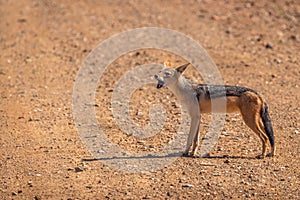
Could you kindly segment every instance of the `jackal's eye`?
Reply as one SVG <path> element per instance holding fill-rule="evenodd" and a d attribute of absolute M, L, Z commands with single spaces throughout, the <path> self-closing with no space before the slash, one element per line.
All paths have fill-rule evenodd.
<path fill-rule="evenodd" d="M 172 72 L 167 71 L 164 73 L 164 77 L 168 77 L 172 76 Z"/>

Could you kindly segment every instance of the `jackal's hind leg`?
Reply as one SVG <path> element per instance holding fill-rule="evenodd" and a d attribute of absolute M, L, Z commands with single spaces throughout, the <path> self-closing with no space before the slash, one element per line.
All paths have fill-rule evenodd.
<path fill-rule="evenodd" d="M 266 148 L 268 139 L 265 133 L 261 129 L 259 125 L 259 122 L 260 118 L 258 114 L 250 115 L 246 116 L 242 114 L 243 116 L 243 118 L 247 126 L 253 130 L 258 136 L 260 139 L 262 143 L 262 153 L 256 157 L 259 158 L 264 158 L 266 155 Z"/>
<path fill-rule="evenodd" d="M 266 155 L 267 157 L 271 157 L 275 156 L 275 147 L 274 146 L 272 147 L 271 145 L 271 152 Z M 262 120 L 260 120 L 259 123 L 260 130 L 265 133 L 266 136 L 265 128 L 263 124 Z"/>
<path fill-rule="evenodd" d="M 262 122 L 260 116 L 256 115 L 255 118 L 255 122 L 256 128 L 259 133 L 256 132 L 260 138 L 262 142 L 262 155 L 260 156 L 257 157 L 259 158 L 264 158 L 266 155 L 266 149 L 268 142 L 268 138 L 266 134 L 263 125 L 262 127 Z"/>
<path fill-rule="evenodd" d="M 261 115 L 260 117 L 261 110 L 263 107 L 263 102 L 261 98 L 256 94 L 252 92 L 245 92 L 240 98 L 239 100 L 240 104 L 240 110 L 243 118 L 247 126 L 251 128 L 258 136 L 260 139 L 262 143 L 262 154 L 256 157 L 260 158 L 264 158 L 266 155 L 266 145 L 267 147 L 268 138 L 264 130 L 265 129 L 262 129 L 260 125 L 261 121 Z"/>
<path fill-rule="evenodd" d="M 241 107 L 241 113 L 245 123 L 246 123 L 246 125 L 256 133 L 260 139 L 262 143 L 262 154 L 257 156 L 257 158 L 264 158 L 266 155 L 266 148 L 268 140 L 268 138 L 266 134 L 260 126 L 261 121 L 260 114 L 260 107 L 259 102 L 251 101 L 246 105 Z"/>

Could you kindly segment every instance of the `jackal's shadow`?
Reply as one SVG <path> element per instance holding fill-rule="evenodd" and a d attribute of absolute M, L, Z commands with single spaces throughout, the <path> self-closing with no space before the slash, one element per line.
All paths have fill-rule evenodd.
<path fill-rule="evenodd" d="M 193 159 L 245 159 L 247 160 L 258 159 L 257 157 L 247 156 L 243 156 L 225 155 L 219 155 L 213 156 L 209 155 L 204 157 L 197 157 L 199 156 L 190 157 L 184 156 L 183 153 L 171 153 L 173 154 L 163 155 L 152 155 L 134 156 L 127 156 L 121 157 L 123 156 L 117 156 L 106 158 L 83 158 L 82 161 L 87 162 L 99 161 L 114 160 L 119 160 L 138 159 L 154 159 L 169 158 L 173 158 L 178 157 L 176 158 L 185 157 Z"/>

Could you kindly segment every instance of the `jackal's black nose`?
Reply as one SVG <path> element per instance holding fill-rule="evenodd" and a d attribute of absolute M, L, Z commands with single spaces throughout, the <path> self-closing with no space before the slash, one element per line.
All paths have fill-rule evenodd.
<path fill-rule="evenodd" d="M 159 89 L 160 88 L 164 86 L 164 82 L 158 80 L 157 88 Z"/>

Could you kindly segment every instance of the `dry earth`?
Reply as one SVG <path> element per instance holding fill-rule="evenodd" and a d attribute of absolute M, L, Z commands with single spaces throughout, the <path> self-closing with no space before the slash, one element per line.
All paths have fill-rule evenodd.
<path fill-rule="evenodd" d="M 217 1 L 203 0 L 185 1 L 181 0 L 167 1 L 74 1 L 26 0 L 22 1 L 0 0 L 0 86 L 1 90 L 0 113 L 0 195 L 2 199 L 225 199 L 229 198 L 256 199 L 300 199 L 300 136 L 299 107 L 300 95 L 299 91 L 300 63 L 300 2 L 296 0 L 274 1 Z M 110 168 L 99 161 L 90 161 L 93 157 L 82 143 L 75 126 L 72 111 L 72 93 L 77 72 L 88 54 L 102 41 L 113 35 L 130 29 L 149 26 L 173 29 L 190 36 L 200 43 L 209 53 L 217 65 L 226 84 L 243 85 L 260 91 L 268 101 L 276 137 L 277 153 L 276 158 L 254 159 L 261 149 L 258 137 L 242 122 L 240 115 L 228 115 L 218 144 L 213 151 L 211 158 L 179 158 L 169 166 L 151 173 L 129 173 Z M 123 133 L 115 123 L 110 111 L 110 102 L 111 92 L 119 78 L 128 70 L 140 64 L 159 63 L 169 58 L 177 65 L 185 62 L 178 56 L 157 50 L 141 50 L 123 56 L 112 63 L 99 83 L 96 98 L 96 108 L 98 122 L 106 134 L 114 143 L 131 152 L 155 152 L 171 140 L 178 127 L 180 112 L 174 96 L 166 89 L 156 90 L 154 84 L 147 85 L 134 93 L 132 97 L 130 114 L 137 123 L 144 126 L 149 121 L 148 110 L 153 103 L 163 103 L 167 110 L 168 118 L 166 125 L 160 133 L 146 141 L 140 141 Z M 200 77 L 191 67 L 186 74 L 192 80 L 201 81 Z M 202 132 L 207 129 L 209 116 L 204 116 Z"/>

